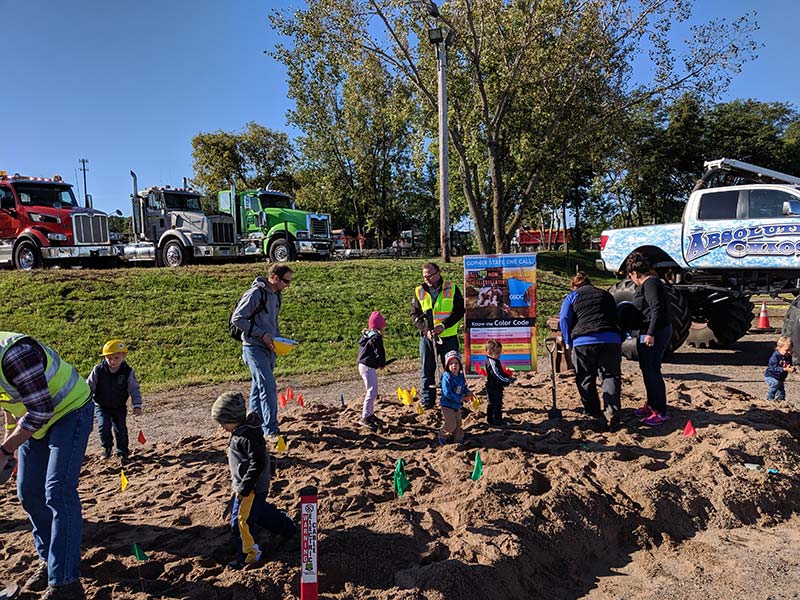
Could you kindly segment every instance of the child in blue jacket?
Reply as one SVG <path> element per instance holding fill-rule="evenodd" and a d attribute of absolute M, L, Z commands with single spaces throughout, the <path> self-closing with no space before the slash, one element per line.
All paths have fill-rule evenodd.
<path fill-rule="evenodd" d="M 775 350 L 770 358 L 765 374 L 765 381 L 768 386 L 767 401 L 776 400 L 782 401 L 785 400 L 785 392 L 784 383 L 789 373 L 796 370 L 792 363 L 792 354 L 793 346 L 791 338 L 783 336 L 778 339 Z"/>
<path fill-rule="evenodd" d="M 445 370 L 441 380 L 441 395 L 440 402 L 444 423 L 438 435 L 438 440 L 441 446 L 450 441 L 454 441 L 460 444 L 463 443 L 464 435 L 462 424 L 461 410 L 464 400 L 472 396 L 472 392 L 468 389 L 462 367 L 460 354 L 454 350 L 445 354 Z"/>

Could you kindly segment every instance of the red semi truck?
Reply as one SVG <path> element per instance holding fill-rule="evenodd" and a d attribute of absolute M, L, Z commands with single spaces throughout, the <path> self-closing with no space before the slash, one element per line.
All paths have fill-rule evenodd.
<path fill-rule="evenodd" d="M 11 265 L 18 269 L 27 271 L 50 264 L 79 264 L 94 261 L 116 261 L 116 252 L 110 241 L 107 215 L 92 208 L 87 197 L 87 207 L 81 207 L 76 200 L 71 185 L 66 183 L 57 175 L 52 178 L 32 177 L 16 174 L 9 176 L 7 172 L 0 170 L 0 265 Z"/>

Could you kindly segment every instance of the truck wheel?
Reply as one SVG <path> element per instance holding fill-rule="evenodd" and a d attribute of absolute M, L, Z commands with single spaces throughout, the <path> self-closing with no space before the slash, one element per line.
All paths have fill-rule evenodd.
<path fill-rule="evenodd" d="M 169 240 L 162 248 L 160 252 L 160 259 L 161 265 L 172 268 L 183 266 L 188 263 L 188 255 L 186 250 L 178 240 Z"/>
<path fill-rule="evenodd" d="M 713 333 L 718 343 L 723 346 L 731 344 L 745 335 L 751 327 L 751 323 L 754 317 L 753 311 L 754 305 L 749 297 L 739 297 L 727 302 L 720 302 L 707 309 L 707 323 L 709 328 Z"/>
<path fill-rule="evenodd" d="M 34 242 L 28 240 L 24 240 L 18 244 L 13 253 L 13 261 L 16 269 L 24 271 L 29 271 L 42 267 L 42 259 L 40 250 Z"/>
<path fill-rule="evenodd" d="M 679 348 L 685 341 L 689 334 L 691 325 L 691 318 L 686 296 L 670 284 L 664 282 L 671 302 L 673 334 L 664 356 L 669 356 Z M 632 280 L 626 279 L 612 286 L 609 291 L 617 303 L 624 301 L 631 301 L 636 287 Z M 629 338 L 622 343 L 622 355 L 629 360 L 638 360 L 635 338 Z"/>
<path fill-rule="evenodd" d="M 270 244 L 268 253 L 270 261 L 279 263 L 288 262 L 292 257 L 292 251 L 289 243 L 285 238 L 281 237 L 273 240 Z"/>
<path fill-rule="evenodd" d="M 781 335 L 791 338 L 793 343 L 793 362 L 795 365 L 800 364 L 800 295 L 791 304 L 784 317 Z"/>

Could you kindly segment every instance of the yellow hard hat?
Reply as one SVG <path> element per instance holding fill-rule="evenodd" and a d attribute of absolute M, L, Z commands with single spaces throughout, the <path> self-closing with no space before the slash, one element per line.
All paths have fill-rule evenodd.
<path fill-rule="evenodd" d="M 105 343 L 103 347 L 101 355 L 106 356 L 112 355 L 116 353 L 121 352 L 127 353 L 128 349 L 127 345 L 122 340 L 118 339 L 112 339 Z"/>

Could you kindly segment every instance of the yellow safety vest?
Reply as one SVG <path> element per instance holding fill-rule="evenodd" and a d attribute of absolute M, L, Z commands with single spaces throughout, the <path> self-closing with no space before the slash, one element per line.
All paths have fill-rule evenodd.
<path fill-rule="evenodd" d="M 441 290 L 434 303 L 432 303 L 432 296 L 421 286 L 416 287 L 416 297 L 420 304 L 424 313 L 432 309 L 434 326 L 441 324 L 450 316 L 453 310 L 453 301 L 456 288 L 456 284 L 449 281 L 443 281 Z M 457 335 L 458 322 L 445 329 L 440 335 L 440 337 L 451 337 Z"/>
<path fill-rule="evenodd" d="M 54 350 L 41 342 L 23 334 L 0 331 L 0 408 L 10 413 L 18 420 L 26 414 L 27 410 L 18 391 L 7 379 L 1 368 L 3 358 L 9 347 L 22 339 L 27 338 L 35 342 L 43 350 L 46 357 L 45 374 L 49 391 L 55 408 L 54 413 L 48 422 L 32 435 L 36 439 L 43 438 L 51 426 L 66 414 L 84 406 L 91 399 L 91 391 L 87 383 L 70 364 L 62 360 Z"/>

